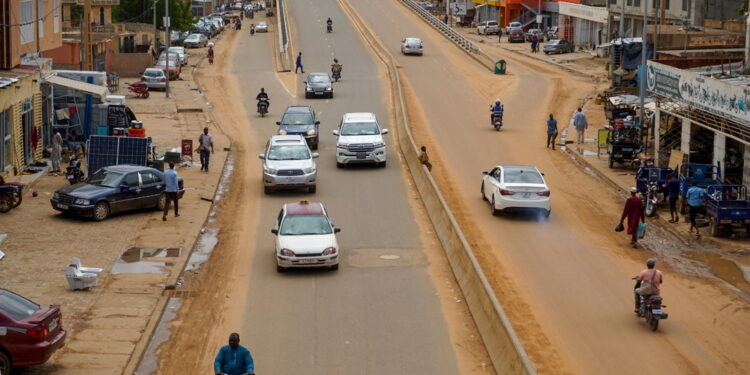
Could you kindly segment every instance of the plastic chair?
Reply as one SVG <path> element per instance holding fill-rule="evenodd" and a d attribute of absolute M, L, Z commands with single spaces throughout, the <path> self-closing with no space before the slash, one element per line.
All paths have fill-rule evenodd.
<path fill-rule="evenodd" d="M 71 264 L 77 266 L 78 270 L 79 270 L 83 273 L 93 273 L 98 274 L 102 272 L 103 270 L 102 268 L 84 267 L 82 264 L 80 259 L 76 257 L 72 258 Z"/>
<path fill-rule="evenodd" d="M 98 282 L 98 275 L 95 273 L 85 273 L 81 272 L 75 264 L 70 264 L 67 268 L 66 273 L 66 277 L 68 281 L 70 290 L 83 290 L 91 288 L 97 286 Z"/>

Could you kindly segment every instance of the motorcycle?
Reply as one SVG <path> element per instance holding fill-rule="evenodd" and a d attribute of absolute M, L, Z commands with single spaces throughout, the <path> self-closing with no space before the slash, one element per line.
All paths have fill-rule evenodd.
<path fill-rule="evenodd" d="M 20 183 L 2 183 L 0 186 L 0 213 L 5 213 L 9 211 L 13 208 L 17 207 L 21 204 L 24 185 Z"/>
<path fill-rule="evenodd" d="M 338 65 L 340 66 L 333 66 L 332 69 L 332 77 L 336 83 L 337 82 L 338 82 L 341 77 L 342 66 Z"/>
<path fill-rule="evenodd" d="M 136 95 L 136 97 L 145 99 L 149 97 L 149 94 L 148 87 L 145 83 L 141 82 L 134 82 L 132 83 L 128 83 L 128 90 Z"/>
<path fill-rule="evenodd" d="M 658 295 L 653 295 L 643 296 L 639 295 L 640 301 L 640 308 L 637 313 L 638 317 L 644 318 L 652 331 L 656 331 L 658 329 L 659 321 L 668 318 L 668 314 L 662 310 L 668 306 L 662 304 L 662 297 Z M 638 276 L 634 276 L 632 280 L 638 280 Z"/>
<path fill-rule="evenodd" d="M 501 113 L 493 113 L 492 116 L 492 124 L 497 132 L 498 131 L 499 131 L 503 124 L 503 114 Z"/>
<path fill-rule="evenodd" d="M 250 31 L 251 36 L 255 34 L 255 27 L 253 26 L 251 26 Z"/>
<path fill-rule="evenodd" d="M 332 26 L 333 25 L 329 24 L 327 26 L 327 33 L 331 33 L 333 29 L 332 30 Z"/>
<path fill-rule="evenodd" d="M 67 165 L 66 170 L 66 178 L 72 186 L 73 185 L 84 181 L 84 175 L 81 169 L 80 162 L 75 154 L 70 156 L 68 167 Z"/>
<path fill-rule="evenodd" d="M 663 193 L 659 191 L 658 182 L 654 181 L 648 182 L 645 200 L 645 215 L 651 217 L 656 214 L 656 208 L 658 204 L 662 202 L 664 198 Z"/>
<path fill-rule="evenodd" d="M 268 112 L 268 108 L 269 102 L 268 104 L 268 99 L 262 98 L 261 98 L 258 103 L 258 111 L 261 115 L 261 117 L 265 117 L 265 116 Z"/>

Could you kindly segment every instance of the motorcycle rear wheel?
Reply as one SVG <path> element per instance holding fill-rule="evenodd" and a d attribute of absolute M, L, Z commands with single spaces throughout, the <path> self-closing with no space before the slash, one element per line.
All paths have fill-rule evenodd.
<path fill-rule="evenodd" d="M 659 319 L 654 318 L 652 317 L 649 322 L 649 325 L 652 331 L 656 331 L 658 328 L 659 323 Z"/>

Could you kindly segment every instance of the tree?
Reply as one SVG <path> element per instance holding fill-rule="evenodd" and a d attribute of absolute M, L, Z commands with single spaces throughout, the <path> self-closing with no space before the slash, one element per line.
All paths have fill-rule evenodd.
<path fill-rule="evenodd" d="M 158 28 L 163 30 L 163 19 L 165 12 L 165 0 L 131 0 L 121 0 L 120 5 L 113 8 L 113 22 L 130 22 L 153 23 L 153 6 L 156 6 L 156 19 Z M 187 31 L 193 29 L 193 25 L 197 21 L 197 17 L 192 14 L 190 7 L 190 2 L 178 0 L 168 0 L 171 23 L 170 28 L 174 30 Z"/>

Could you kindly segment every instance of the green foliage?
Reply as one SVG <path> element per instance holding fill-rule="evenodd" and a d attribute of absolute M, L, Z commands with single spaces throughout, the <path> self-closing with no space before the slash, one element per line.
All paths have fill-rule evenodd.
<path fill-rule="evenodd" d="M 743 1 L 737 10 L 738 15 L 743 16 L 744 16 L 747 11 L 747 3 Z"/>
<path fill-rule="evenodd" d="M 113 8 L 113 22 L 130 22 L 153 23 L 153 12 L 154 0 L 121 0 L 120 5 Z M 192 14 L 190 7 L 190 2 L 178 0 L 169 0 L 169 11 L 172 30 L 187 31 L 192 29 L 197 17 Z M 163 29 L 163 18 L 165 14 L 165 0 L 156 0 L 156 20 L 158 29 Z"/>

